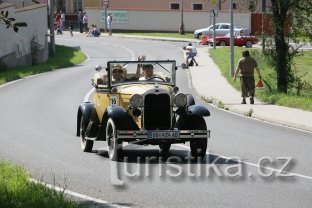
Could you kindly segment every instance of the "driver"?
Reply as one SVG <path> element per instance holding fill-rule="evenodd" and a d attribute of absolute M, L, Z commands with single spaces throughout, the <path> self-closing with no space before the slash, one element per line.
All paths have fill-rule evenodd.
<path fill-rule="evenodd" d="M 112 75 L 112 81 L 116 83 L 118 82 L 122 82 L 125 81 L 126 77 L 124 75 L 125 71 L 124 73 L 124 70 L 120 64 L 115 64 L 113 67 L 112 73 L 113 77 Z"/>
<path fill-rule="evenodd" d="M 154 73 L 153 66 L 152 64 L 144 64 L 142 68 L 143 72 L 143 76 L 138 79 L 140 80 L 148 80 L 154 77 Z"/>

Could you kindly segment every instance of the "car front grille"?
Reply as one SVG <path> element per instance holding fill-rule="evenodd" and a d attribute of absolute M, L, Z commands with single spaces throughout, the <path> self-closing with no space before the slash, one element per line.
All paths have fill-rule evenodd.
<path fill-rule="evenodd" d="M 143 120 L 145 129 L 148 130 L 157 130 L 155 129 L 163 130 L 167 130 L 171 128 L 171 113 L 170 98 L 168 94 L 149 94 L 145 96 L 144 103 L 144 112 L 143 116 L 144 116 Z"/>

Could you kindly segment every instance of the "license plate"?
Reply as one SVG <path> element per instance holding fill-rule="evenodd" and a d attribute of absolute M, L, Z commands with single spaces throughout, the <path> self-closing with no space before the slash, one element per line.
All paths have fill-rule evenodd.
<path fill-rule="evenodd" d="M 179 132 L 180 131 L 149 131 L 148 134 L 148 138 L 151 139 L 175 139 L 180 137 Z"/>

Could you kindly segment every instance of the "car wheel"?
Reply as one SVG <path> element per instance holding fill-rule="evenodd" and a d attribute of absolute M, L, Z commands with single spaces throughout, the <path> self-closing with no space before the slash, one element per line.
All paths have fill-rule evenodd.
<path fill-rule="evenodd" d="M 251 48 L 253 44 L 252 41 L 247 41 L 246 43 L 246 47 L 249 48 Z"/>
<path fill-rule="evenodd" d="M 224 41 L 220 41 L 220 46 L 226 46 L 226 42 Z"/>
<path fill-rule="evenodd" d="M 118 161 L 120 158 L 122 151 L 122 143 L 118 142 L 116 137 L 117 135 L 117 129 L 118 129 L 114 122 L 110 117 L 107 122 L 106 131 L 106 140 L 108 148 L 108 152 L 109 158 L 113 161 Z"/>
<path fill-rule="evenodd" d="M 165 154 L 165 153 L 169 152 L 171 145 L 170 143 L 162 143 L 164 144 L 159 144 L 160 152 L 161 154 Z"/>
<path fill-rule="evenodd" d="M 202 35 L 202 33 L 198 33 L 197 35 L 197 39 L 200 39 Z"/>
<path fill-rule="evenodd" d="M 95 141 L 91 140 L 86 139 L 85 132 L 86 132 L 86 128 L 83 116 L 82 117 L 80 123 L 80 127 L 81 143 L 81 149 L 85 152 L 91 152 L 93 147 L 94 142 Z"/>
<path fill-rule="evenodd" d="M 199 138 L 201 139 L 197 139 L 190 142 L 191 156 L 197 158 L 201 158 L 205 157 L 207 148 L 207 138 Z M 201 117 L 195 117 L 197 118 L 192 121 L 192 128 L 189 129 L 198 130 L 207 130 L 206 124 L 204 119 Z"/>

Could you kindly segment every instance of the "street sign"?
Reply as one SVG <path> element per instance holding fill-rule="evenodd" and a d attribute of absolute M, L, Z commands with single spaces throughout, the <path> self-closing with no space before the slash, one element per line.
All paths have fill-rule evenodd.
<path fill-rule="evenodd" d="M 109 0 L 103 0 L 103 4 L 106 5 L 110 4 L 109 3 Z"/>
<path fill-rule="evenodd" d="M 211 9 L 210 12 L 210 17 L 217 17 L 218 15 L 218 9 Z"/>
<path fill-rule="evenodd" d="M 208 2 L 211 7 L 215 9 L 216 8 L 218 8 L 219 4 L 219 0 L 208 0 Z"/>

